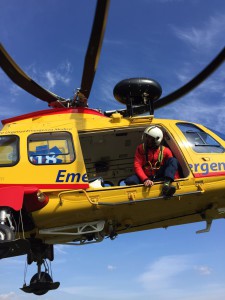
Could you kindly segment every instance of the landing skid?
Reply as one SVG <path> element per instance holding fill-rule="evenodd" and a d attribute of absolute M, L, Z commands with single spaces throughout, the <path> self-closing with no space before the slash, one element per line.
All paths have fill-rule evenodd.
<path fill-rule="evenodd" d="M 9 241 L 5 241 L 0 242 L 0 259 L 6 258 L 23 255 L 28 254 L 31 250 L 30 243 L 28 240 L 24 239 L 15 239 L 17 240 Z"/>

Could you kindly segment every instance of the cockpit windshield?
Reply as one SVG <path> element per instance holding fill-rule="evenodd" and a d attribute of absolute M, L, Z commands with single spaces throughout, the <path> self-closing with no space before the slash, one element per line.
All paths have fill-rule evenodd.
<path fill-rule="evenodd" d="M 218 141 L 217 141 L 207 133 L 198 127 L 192 124 L 186 123 L 177 123 L 178 128 L 180 129 L 186 138 L 189 144 L 195 152 L 200 153 L 221 153 L 225 152 L 225 149 L 220 145 Z"/>

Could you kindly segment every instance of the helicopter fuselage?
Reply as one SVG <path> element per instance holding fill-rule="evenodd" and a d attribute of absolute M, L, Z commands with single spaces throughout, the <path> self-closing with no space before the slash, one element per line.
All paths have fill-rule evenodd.
<path fill-rule="evenodd" d="M 84 108 L 75 109 L 57 109 L 41 111 L 2 121 L 4 126 L 0 134 L 1 145 L 0 150 L 1 173 L 0 180 L 0 195 L 5 195 L 0 201 L 1 207 L 11 207 L 14 212 L 23 211 L 25 236 L 38 238 L 49 244 L 60 243 L 83 243 L 102 240 L 104 236 L 112 237 L 116 234 L 148 229 L 159 228 L 201 221 L 206 221 L 208 225 L 214 219 L 224 217 L 225 203 L 225 141 L 203 126 L 178 120 L 154 119 L 151 115 L 145 116 L 123 118 L 119 113 L 115 113 L 110 117 L 105 117 L 100 111 Z M 143 130 L 151 124 L 156 124 L 161 127 L 164 133 L 164 142 L 171 150 L 180 163 L 180 177 L 173 182 L 176 187 L 176 194 L 167 200 L 161 194 L 162 182 L 157 182 L 150 188 L 146 188 L 143 184 L 131 186 L 124 186 L 124 179 L 133 173 L 133 163 L 135 148 L 141 143 Z"/>

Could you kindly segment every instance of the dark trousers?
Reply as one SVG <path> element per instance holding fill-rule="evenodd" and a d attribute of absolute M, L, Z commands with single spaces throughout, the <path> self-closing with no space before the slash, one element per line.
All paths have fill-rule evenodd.
<path fill-rule="evenodd" d="M 177 170 L 178 168 L 178 162 L 176 158 L 172 157 L 167 160 L 166 160 L 165 164 L 161 166 L 159 170 L 157 171 L 155 176 L 149 178 L 150 180 L 155 181 L 163 181 L 166 179 L 173 181 Z M 140 184 L 142 183 L 139 177 L 135 174 L 134 174 L 125 179 L 125 181 L 124 181 L 126 185 L 131 185 Z"/>

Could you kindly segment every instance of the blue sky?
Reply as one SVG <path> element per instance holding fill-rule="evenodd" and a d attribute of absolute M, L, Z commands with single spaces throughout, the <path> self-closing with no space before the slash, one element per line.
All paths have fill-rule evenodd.
<path fill-rule="evenodd" d="M 146 300 L 150 298 L 156 300 L 180 299 L 187 300 L 221 300 L 225 298 L 224 227 L 224 219 L 213 223 L 210 233 L 196 236 L 195 231 L 205 227 L 204 223 L 195 224 L 122 235 L 113 241 L 107 240 L 102 243 L 80 247 L 57 246 L 55 252 L 55 260 L 52 264 L 54 279 L 61 282 L 61 288 L 42 297 L 43 300 L 62 299 L 95 300 L 99 299 L 120 300 Z M 156 79 L 162 86 L 164 96 L 184 84 L 205 67 L 224 46 L 225 26 L 225 0 L 138 0 L 111 0 L 109 16 L 101 55 L 89 102 L 90 107 L 108 110 L 123 107 L 113 99 L 113 88 L 117 82 L 125 78 L 136 77 L 148 77 Z M 0 0 L 0 40 L 13 58 L 35 81 L 59 95 L 68 98 L 72 96 L 75 89 L 80 86 L 83 63 L 90 33 L 95 6 L 95 0 L 68 0 L 64 1 L 54 0 Z M 225 116 L 225 90 L 224 86 L 225 66 L 223 65 L 201 86 L 178 102 L 155 112 L 155 117 L 182 119 L 202 124 L 223 132 Z M 47 104 L 31 96 L 13 84 L 0 69 L 0 119 L 38 110 L 47 109 Z M 17 289 L 23 285 L 24 257 L 0 261 L 0 300 L 14 300 L 35 299 L 38 297 L 27 295 Z M 28 269 L 27 282 L 36 271 L 33 265 Z"/>

